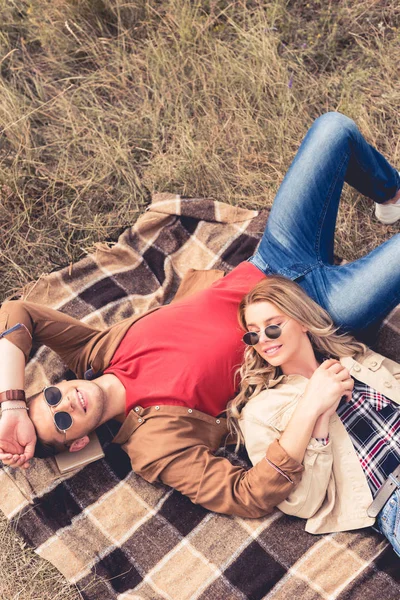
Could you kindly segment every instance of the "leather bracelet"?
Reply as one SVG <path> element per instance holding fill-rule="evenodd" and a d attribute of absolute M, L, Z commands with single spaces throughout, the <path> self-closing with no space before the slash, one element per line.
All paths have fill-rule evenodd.
<path fill-rule="evenodd" d="M 7 390 L 0 393 L 0 404 L 5 401 L 17 400 L 20 401 L 26 401 L 25 391 L 23 390 Z"/>

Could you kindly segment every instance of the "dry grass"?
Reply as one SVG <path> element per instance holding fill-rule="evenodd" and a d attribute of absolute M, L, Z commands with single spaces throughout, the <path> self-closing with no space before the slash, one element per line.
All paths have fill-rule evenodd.
<path fill-rule="evenodd" d="M 397 0 L 339 0 L 323 1 L 287 0 L 257 1 L 115 0 L 0 0 L 0 240 L 0 300 L 39 275 L 77 260 L 99 240 L 115 239 L 122 229 L 133 222 L 147 204 L 153 191 L 174 191 L 187 195 L 204 195 L 254 208 L 269 205 L 311 120 L 326 110 L 339 110 L 354 118 L 367 138 L 395 163 L 400 166 L 400 78 L 400 6 Z M 337 229 L 337 252 L 349 260 L 359 256 L 399 229 L 383 227 L 371 215 L 371 203 L 346 189 Z M 18 542 L 11 541 L 10 552 L 0 564 L 0 598 L 75 598 L 74 592 L 62 592 L 55 582 L 53 596 L 37 591 L 38 582 L 51 586 L 54 575 L 28 554 L 26 572 L 35 574 L 10 585 L 20 554 Z M 15 539 L 2 528 L 2 539 Z"/>
<path fill-rule="evenodd" d="M 241 205 L 260 206 L 270 203 L 299 142 L 314 117 L 327 110 L 339 110 L 355 118 L 368 138 L 399 165 L 399 31 L 400 9 L 397 1 L 330 2 L 276 1 L 207 2 L 176 0 L 157 2 L 110 0 L 0 0 L 2 23 L 0 34 L 1 57 L 0 106 L 0 177 L 2 210 L 0 216 L 1 262 L 1 298 L 40 274 L 78 259 L 96 241 L 115 237 L 141 213 L 153 190 L 175 190 L 188 195 L 203 194 Z M 370 221 L 368 203 L 348 194 L 339 225 L 338 250 L 350 260 L 391 232 Z"/>
<path fill-rule="evenodd" d="M 78 600 L 83 598 L 76 588 L 68 585 L 60 573 L 46 561 L 41 559 L 31 550 L 23 542 L 8 525 L 4 517 L 0 516 L 0 600 Z"/>

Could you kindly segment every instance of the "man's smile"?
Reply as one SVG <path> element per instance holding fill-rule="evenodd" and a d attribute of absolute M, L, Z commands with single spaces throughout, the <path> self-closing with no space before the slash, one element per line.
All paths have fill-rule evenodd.
<path fill-rule="evenodd" d="M 85 395 L 79 390 L 77 390 L 77 398 L 85 413 L 87 412 L 87 400 Z"/>

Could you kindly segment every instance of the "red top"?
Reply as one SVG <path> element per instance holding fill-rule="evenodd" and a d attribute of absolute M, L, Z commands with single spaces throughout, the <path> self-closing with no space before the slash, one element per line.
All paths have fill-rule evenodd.
<path fill-rule="evenodd" d="M 236 394 L 235 372 L 242 361 L 244 346 L 237 316 L 238 305 L 243 296 L 266 276 L 251 263 L 243 262 L 230 273 L 216 282 L 212 286 L 154 312 L 136 322 L 126 333 L 105 373 L 114 373 L 126 388 L 127 414 L 136 404 L 144 407 L 161 404 L 186 406 L 215 416 L 225 410 L 227 402 Z"/>

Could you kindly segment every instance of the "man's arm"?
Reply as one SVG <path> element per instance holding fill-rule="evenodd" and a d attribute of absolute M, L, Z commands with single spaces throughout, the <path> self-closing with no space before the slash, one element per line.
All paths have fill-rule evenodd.
<path fill-rule="evenodd" d="M 27 361 L 33 343 L 46 345 L 58 354 L 68 367 L 77 374 L 81 363 L 88 360 L 93 343 L 102 332 L 66 314 L 39 304 L 19 300 L 4 302 L 0 310 L 0 336 L 6 332 L 6 338 L 22 351 Z M 22 326 L 13 331 L 7 332 L 18 324 Z"/>
<path fill-rule="evenodd" d="M 58 311 L 33 303 L 21 301 L 10 301 L 3 304 L 0 310 L 0 352 L 2 359 L 0 366 L 0 392 L 17 389 L 24 390 L 25 385 L 24 370 L 33 342 L 45 344 L 57 352 L 67 365 L 74 370 L 88 358 L 91 346 L 88 342 L 95 339 L 99 332 L 95 329 Z M 2 401 L 2 416 L 0 420 L 0 460 L 11 466 L 29 466 L 29 460 L 33 456 L 36 439 L 34 427 L 24 407 L 24 402 Z"/>
<path fill-rule="evenodd" d="M 25 364 L 25 360 L 23 352 L 16 346 L 7 339 L 5 338 L 0 339 L 0 353 L 1 357 L 0 370 L 0 391 L 10 389 L 19 389 L 24 390 L 25 386 L 25 378 L 24 374 Z M 7 402 L 3 402 L 4 406 Z"/>
<path fill-rule="evenodd" d="M 225 514 L 233 514 L 243 517 L 258 518 L 271 512 L 278 503 L 285 499 L 300 481 L 303 466 L 287 455 L 277 441 L 268 448 L 265 458 L 252 468 L 247 470 L 241 467 L 232 465 L 228 459 L 216 456 L 204 443 L 184 447 L 150 465 L 148 469 L 139 467 L 136 460 L 135 445 L 141 443 L 141 439 L 135 435 L 123 447 L 130 456 L 133 470 L 150 482 L 160 481 L 189 497 L 191 501 L 213 511 Z"/>
<path fill-rule="evenodd" d="M 36 440 L 35 430 L 25 408 L 25 401 L 2 401 L 2 415 L 0 421 L 0 460 L 15 467 L 20 466 L 29 466 L 29 460 L 33 457 Z M 22 350 L 3 337 L 0 341 L 0 355 L 2 359 L 0 369 L 0 391 L 15 389 L 24 390 L 25 384 L 24 370 L 25 366 L 25 358 Z"/>
<path fill-rule="evenodd" d="M 316 421 L 326 408 L 327 402 L 322 399 L 316 399 L 312 404 L 306 398 L 299 402 L 280 440 L 276 440 L 269 444 L 263 458 L 249 470 L 234 466 L 226 458 L 216 457 L 206 445 L 187 446 L 169 457 L 164 457 L 159 461 L 159 466 L 150 465 L 151 477 L 150 481 L 156 481 L 155 473 L 163 483 L 176 489 L 191 499 L 193 503 L 198 504 L 216 512 L 254 518 L 258 518 L 269 513 L 292 493 L 300 482 L 304 468 L 302 464 Z M 140 437 L 136 437 L 140 430 L 138 429 L 124 448 L 130 454 L 133 469 L 148 480 L 146 469 L 139 470 L 135 462 L 135 445 L 141 443 Z"/>
<path fill-rule="evenodd" d="M 303 468 L 301 464 L 289 457 L 279 444 L 275 442 L 269 447 L 263 460 L 250 469 L 246 470 L 231 464 L 228 459 L 214 456 L 208 448 L 204 446 L 189 448 L 177 459 L 169 464 L 160 475 L 161 481 L 173 487 L 189 497 L 194 503 L 199 504 L 210 510 L 226 514 L 234 514 L 242 517 L 259 518 L 271 512 L 275 506 L 289 495 L 300 481 Z"/>

